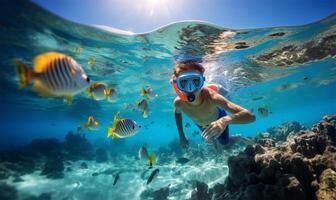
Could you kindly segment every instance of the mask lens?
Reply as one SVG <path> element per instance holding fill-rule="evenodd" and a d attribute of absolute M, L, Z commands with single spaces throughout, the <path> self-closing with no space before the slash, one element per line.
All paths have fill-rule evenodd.
<path fill-rule="evenodd" d="M 200 86 L 200 82 L 199 78 L 195 79 L 192 80 L 195 87 L 199 87 Z"/>
<path fill-rule="evenodd" d="M 185 88 L 188 82 L 188 80 L 184 79 L 180 81 L 181 86 L 184 88 Z"/>

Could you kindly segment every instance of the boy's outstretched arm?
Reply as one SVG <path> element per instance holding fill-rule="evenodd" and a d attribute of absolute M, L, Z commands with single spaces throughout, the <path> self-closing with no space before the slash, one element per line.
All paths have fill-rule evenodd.
<path fill-rule="evenodd" d="M 182 115 L 181 111 L 179 110 L 179 106 L 177 101 L 174 102 L 175 110 L 175 118 L 176 124 L 178 131 L 180 142 L 181 147 L 183 148 L 187 148 L 189 144 L 187 138 L 186 138 L 183 130 L 183 126 Z"/>
<path fill-rule="evenodd" d="M 255 121 L 255 115 L 246 109 L 238 105 L 231 102 L 221 95 L 217 93 L 213 92 L 210 93 L 212 99 L 215 103 L 217 105 L 232 113 L 232 115 L 228 115 L 221 118 L 213 122 L 203 131 L 202 136 L 207 142 L 208 142 L 220 136 L 225 129 L 228 124 L 240 124 L 249 123 Z"/>
<path fill-rule="evenodd" d="M 225 117 L 226 121 L 226 124 L 241 124 L 253 122 L 256 120 L 255 115 L 246 109 L 228 100 L 224 97 L 221 95 L 217 93 L 213 93 L 212 96 L 213 101 L 215 101 L 215 103 L 231 113 L 233 114 Z"/>

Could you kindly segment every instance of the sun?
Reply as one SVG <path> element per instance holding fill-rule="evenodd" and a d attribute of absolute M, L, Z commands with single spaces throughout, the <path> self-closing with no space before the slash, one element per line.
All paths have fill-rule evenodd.
<path fill-rule="evenodd" d="M 143 4 L 146 8 L 144 9 L 147 15 L 151 17 L 163 15 L 169 14 L 169 13 L 173 8 L 174 10 L 174 0 L 142 0 L 144 1 Z"/>

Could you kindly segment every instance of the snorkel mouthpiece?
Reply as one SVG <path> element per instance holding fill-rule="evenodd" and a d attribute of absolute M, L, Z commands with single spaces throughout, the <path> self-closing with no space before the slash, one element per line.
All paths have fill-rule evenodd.
<path fill-rule="evenodd" d="M 195 95 L 192 93 L 188 93 L 187 96 L 188 102 L 193 102 L 195 99 Z"/>

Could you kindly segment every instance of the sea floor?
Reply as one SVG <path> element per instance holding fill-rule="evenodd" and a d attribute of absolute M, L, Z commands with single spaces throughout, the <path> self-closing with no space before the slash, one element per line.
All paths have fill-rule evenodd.
<path fill-rule="evenodd" d="M 169 195 L 168 199 L 185 199 L 190 198 L 192 192 L 195 188 L 195 181 L 205 182 L 210 188 L 217 183 L 223 183 L 228 173 L 227 158 L 231 155 L 239 153 L 238 148 L 231 152 L 227 152 L 218 154 L 214 151 L 212 146 L 204 145 L 198 145 L 198 147 L 192 148 L 179 157 L 174 153 L 165 152 L 157 155 L 157 162 L 153 168 L 149 169 L 146 162 L 138 160 L 135 155 L 121 155 L 108 160 L 107 162 L 101 163 L 94 161 L 81 160 L 64 162 L 64 178 L 56 179 L 50 179 L 45 176 L 41 175 L 42 169 L 29 174 L 21 176 L 22 181 L 16 182 L 12 176 L 4 181 L 7 185 L 14 186 L 17 191 L 17 197 L 20 199 L 32 198 L 32 196 L 39 197 L 42 199 L 78 199 L 82 200 L 103 199 L 160 199 L 160 195 L 165 196 L 165 192 L 169 191 Z M 160 169 L 158 174 L 151 183 L 147 184 L 147 180 L 154 169 Z M 178 157 L 188 158 L 187 163 L 178 163 Z M 113 185 L 115 178 L 118 173 L 119 177 L 117 184 Z"/>

